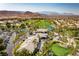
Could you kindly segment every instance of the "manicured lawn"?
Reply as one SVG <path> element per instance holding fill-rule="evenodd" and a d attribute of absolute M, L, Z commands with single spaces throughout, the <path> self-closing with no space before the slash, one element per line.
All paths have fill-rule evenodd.
<path fill-rule="evenodd" d="M 70 51 L 70 49 L 62 47 L 57 44 L 53 44 L 52 46 L 52 50 L 55 55 L 59 56 L 63 56 L 67 55 Z"/>

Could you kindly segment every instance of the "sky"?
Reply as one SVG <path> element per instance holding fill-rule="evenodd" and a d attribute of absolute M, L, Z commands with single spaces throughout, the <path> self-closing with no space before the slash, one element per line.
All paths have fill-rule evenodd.
<path fill-rule="evenodd" d="M 17 11 L 29 11 L 36 12 L 47 11 L 52 12 L 65 13 L 71 13 L 79 15 L 79 3 L 0 3 L 0 10 L 4 10 Z"/>

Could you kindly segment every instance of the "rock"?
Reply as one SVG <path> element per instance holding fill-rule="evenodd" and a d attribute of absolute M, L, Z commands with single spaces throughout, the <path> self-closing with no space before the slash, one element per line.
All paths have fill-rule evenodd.
<path fill-rule="evenodd" d="M 33 36 L 28 37 L 28 39 L 27 39 L 22 43 L 20 47 L 17 51 L 21 51 L 21 50 L 25 49 L 29 51 L 29 53 L 33 53 L 33 52 L 37 46 L 37 45 L 39 41 L 39 39 L 37 35 Z"/>
<path fill-rule="evenodd" d="M 12 51 L 14 47 L 13 40 L 14 40 L 16 36 L 16 32 L 13 32 L 9 39 L 9 44 L 7 46 L 7 52 L 9 56 L 10 56 L 14 55 L 12 53 Z"/>

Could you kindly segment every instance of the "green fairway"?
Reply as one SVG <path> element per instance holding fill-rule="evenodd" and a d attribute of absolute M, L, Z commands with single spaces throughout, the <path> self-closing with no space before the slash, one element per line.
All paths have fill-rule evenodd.
<path fill-rule="evenodd" d="M 67 55 L 70 51 L 70 49 L 62 47 L 57 44 L 53 44 L 52 46 L 52 50 L 55 55 L 59 56 L 63 56 Z"/>

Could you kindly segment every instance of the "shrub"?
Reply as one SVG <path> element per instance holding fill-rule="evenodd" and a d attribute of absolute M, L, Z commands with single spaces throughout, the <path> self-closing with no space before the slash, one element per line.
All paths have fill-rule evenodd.
<path fill-rule="evenodd" d="M 0 40 L 0 44 L 3 43 L 3 39 L 1 37 Z"/>
<path fill-rule="evenodd" d="M 11 24 L 7 22 L 6 24 L 7 28 L 10 28 L 11 26 Z"/>
<path fill-rule="evenodd" d="M 5 47 L 2 43 L 0 46 L 0 51 L 2 51 L 2 50 L 6 49 L 6 45 Z"/>
<path fill-rule="evenodd" d="M 16 52 L 16 56 L 31 56 L 33 54 L 30 53 L 28 53 L 30 52 L 25 49 L 21 50 L 23 51 L 18 51 Z"/>
<path fill-rule="evenodd" d="M 22 40 L 19 44 L 17 44 L 13 50 L 13 54 L 16 55 L 17 55 L 17 51 L 16 53 L 17 50 L 23 42 Z"/>
<path fill-rule="evenodd" d="M 0 51 L 0 54 L 3 56 L 7 56 L 8 55 L 7 52 L 4 51 Z"/>

